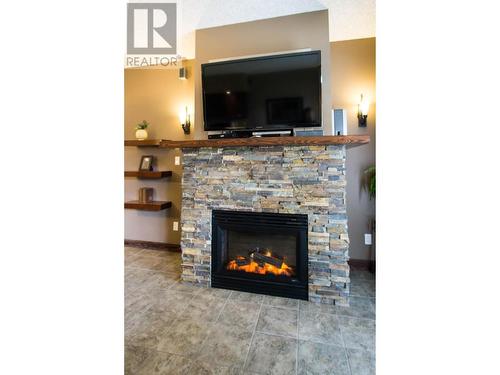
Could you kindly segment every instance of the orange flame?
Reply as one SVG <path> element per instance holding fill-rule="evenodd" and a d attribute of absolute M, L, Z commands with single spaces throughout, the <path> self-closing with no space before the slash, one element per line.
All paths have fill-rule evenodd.
<path fill-rule="evenodd" d="M 291 277 L 294 273 L 292 268 L 290 267 L 284 262 L 280 268 L 267 263 L 261 266 L 256 262 L 252 260 L 249 264 L 244 265 L 240 266 L 236 263 L 236 260 L 232 260 L 228 263 L 227 268 L 228 270 L 245 271 L 243 272 L 262 274 L 260 275 L 270 274 L 287 276 Z M 238 256 L 237 259 L 245 259 L 244 257 Z"/>

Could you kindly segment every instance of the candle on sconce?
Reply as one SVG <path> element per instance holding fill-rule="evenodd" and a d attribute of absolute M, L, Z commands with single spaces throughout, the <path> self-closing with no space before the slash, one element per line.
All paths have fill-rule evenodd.
<path fill-rule="evenodd" d="M 181 108 L 179 112 L 179 118 L 184 134 L 190 134 L 190 116 L 188 112 L 188 107 L 186 106 Z"/>

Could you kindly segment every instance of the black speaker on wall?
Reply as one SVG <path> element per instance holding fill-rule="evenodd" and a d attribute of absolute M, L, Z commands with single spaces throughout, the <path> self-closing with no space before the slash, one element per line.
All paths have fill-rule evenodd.
<path fill-rule="evenodd" d="M 334 135 L 347 135 L 347 113 L 345 109 L 332 109 L 332 116 L 334 132 Z"/>

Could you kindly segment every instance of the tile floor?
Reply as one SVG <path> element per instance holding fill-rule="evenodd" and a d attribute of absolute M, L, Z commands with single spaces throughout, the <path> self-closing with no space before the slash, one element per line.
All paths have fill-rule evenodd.
<path fill-rule="evenodd" d="M 125 373 L 130 375 L 169 374 L 314 374 L 359 375 L 375 374 L 375 283 L 373 275 L 366 271 L 351 270 L 352 289 L 351 307 L 347 308 L 313 304 L 308 302 L 218 289 L 199 288 L 180 283 L 180 253 L 125 247 Z"/>

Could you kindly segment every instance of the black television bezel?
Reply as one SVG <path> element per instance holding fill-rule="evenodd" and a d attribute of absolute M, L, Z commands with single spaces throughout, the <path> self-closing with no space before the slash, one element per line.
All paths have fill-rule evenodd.
<path fill-rule="evenodd" d="M 257 131 L 290 130 L 294 128 L 319 127 L 322 127 L 322 90 L 321 57 L 321 50 L 315 50 L 311 51 L 288 53 L 245 58 L 207 63 L 201 64 L 202 91 L 203 111 L 203 115 L 204 131 L 222 131 L 226 130 L 231 131 Z M 220 127 L 207 129 L 206 108 L 205 89 L 204 85 L 205 79 L 205 70 L 208 66 L 223 65 L 252 61 L 268 60 L 296 56 L 304 56 L 307 55 L 318 55 L 320 62 L 320 67 L 318 72 L 319 90 L 319 123 L 299 124 L 291 125 L 289 126 L 268 128 L 264 126 L 258 127 L 244 127 L 238 128 Z"/>

